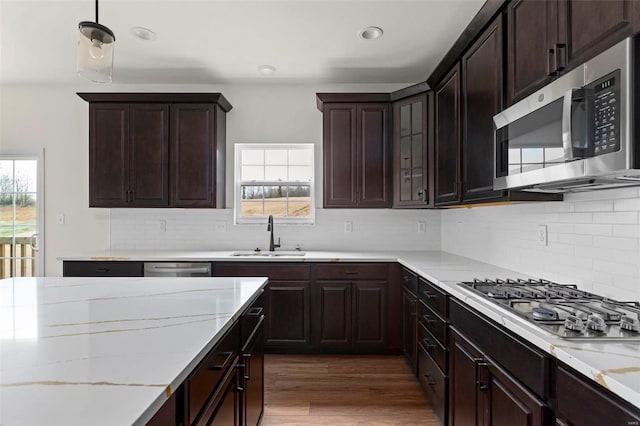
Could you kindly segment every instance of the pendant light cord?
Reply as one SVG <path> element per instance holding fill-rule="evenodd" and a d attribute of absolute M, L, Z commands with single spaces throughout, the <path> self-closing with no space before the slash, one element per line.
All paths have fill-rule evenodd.
<path fill-rule="evenodd" d="M 96 7 L 95 5 L 96 9 L 96 24 L 99 23 L 98 18 L 98 0 L 95 1 Z"/>

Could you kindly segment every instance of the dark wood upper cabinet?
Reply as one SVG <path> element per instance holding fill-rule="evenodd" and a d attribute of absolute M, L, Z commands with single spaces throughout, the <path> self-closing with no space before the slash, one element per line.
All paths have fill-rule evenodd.
<path fill-rule="evenodd" d="M 460 101 L 461 97 L 460 88 L 460 66 L 458 63 L 444 78 L 435 89 L 435 141 L 434 145 L 435 167 L 435 206 L 459 203 L 461 194 L 460 187 Z"/>
<path fill-rule="evenodd" d="M 225 176 L 226 114 L 232 107 L 220 93 L 77 93 L 80 97 L 89 102 L 90 188 L 90 207 L 225 207 Z"/>
<path fill-rule="evenodd" d="M 168 184 L 169 124 L 169 105 L 157 104 L 131 104 L 130 110 L 131 124 L 130 139 L 130 189 L 132 193 L 130 199 L 130 207 L 168 206 L 169 193 Z"/>
<path fill-rule="evenodd" d="M 388 100 L 389 94 L 330 94 L 317 93 L 318 107 L 323 113 L 324 201 L 324 208 L 366 208 L 391 207 L 391 118 L 389 102 L 372 102 L 377 99 Z"/>
<path fill-rule="evenodd" d="M 507 104 L 510 105 L 537 90 L 555 78 L 556 63 L 557 59 L 556 50 L 558 29 L 557 20 L 557 0 L 548 1 L 530 0 L 516 0 L 507 4 L 507 41 L 508 52 L 507 57 Z"/>
<path fill-rule="evenodd" d="M 220 141 L 216 136 L 217 116 L 217 106 L 209 104 L 172 104 L 171 109 L 171 124 L 172 130 L 171 153 L 171 205 L 179 207 L 217 207 L 216 199 L 220 190 L 224 195 L 224 182 L 216 182 L 217 162 L 217 145 L 226 143 L 224 139 Z"/>
<path fill-rule="evenodd" d="M 427 207 L 431 205 L 431 191 L 429 187 L 431 167 L 428 162 L 433 159 L 429 152 L 429 134 L 430 128 L 427 117 L 431 117 L 429 102 L 432 98 L 432 93 L 422 93 L 393 103 L 393 133 L 394 185 L 393 189 L 394 197 L 393 208 L 400 208 L 406 207 L 413 208 Z"/>
<path fill-rule="evenodd" d="M 129 105 L 117 103 L 113 104 L 91 103 L 89 110 L 89 170 L 89 207 L 128 206 L 129 197 Z"/>
<path fill-rule="evenodd" d="M 461 60 L 463 84 L 462 91 L 462 133 L 462 200 L 467 201 L 477 201 L 496 198 L 506 195 L 506 191 L 493 191 L 494 135 L 493 116 L 501 111 L 503 106 L 503 18 L 500 14 L 496 19 L 464 55 Z"/>
<path fill-rule="evenodd" d="M 602 51 L 634 33 L 634 21 L 633 16 L 634 8 L 640 8 L 637 1 L 629 0 L 593 0 L 587 1 L 565 0 L 558 0 L 559 40 L 558 44 L 561 66 L 570 69 L 595 56 Z"/>

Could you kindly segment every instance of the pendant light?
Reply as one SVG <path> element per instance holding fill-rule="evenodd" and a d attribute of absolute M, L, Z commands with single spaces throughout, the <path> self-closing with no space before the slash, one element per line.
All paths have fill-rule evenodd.
<path fill-rule="evenodd" d="M 105 83 L 111 83 L 112 79 L 113 63 L 113 53 L 115 38 L 114 34 L 108 27 L 98 24 L 98 0 L 95 1 L 96 15 L 96 22 L 85 21 L 79 22 L 79 30 L 80 34 L 78 44 L 77 69 L 77 74 L 94 82 Z"/>

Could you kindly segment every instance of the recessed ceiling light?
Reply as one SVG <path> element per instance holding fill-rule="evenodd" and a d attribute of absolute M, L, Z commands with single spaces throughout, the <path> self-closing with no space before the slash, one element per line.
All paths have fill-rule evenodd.
<path fill-rule="evenodd" d="M 275 73 L 276 72 L 276 68 L 274 66 L 268 65 L 261 65 L 258 67 L 258 71 L 263 75 L 271 75 Z"/>
<path fill-rule="evenodd" d="M 157 39 L 157 35 L 152 30 L 142 27 L 132 27 L 130 30 L 131 34 L 137 38 L 138 38 L 144 41 L 154 41 Z"/>
<path fill-rule="evenodd" d="M 361 30 L 359 33 L 360 38 L 367 40 L 375 40 L 381 38 L 383 34 L 383 30 L 381 28 L 373 26 L 369 26 Z"/>

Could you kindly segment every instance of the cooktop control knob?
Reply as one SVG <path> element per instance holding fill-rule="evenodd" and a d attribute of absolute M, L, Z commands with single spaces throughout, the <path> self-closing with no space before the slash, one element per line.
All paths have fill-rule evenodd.
<path fill-rule="evenodd" d="M 594 314 L 592 314 L 588 316 L 587 323 L 587 328 L 588 328 L 595 331 L 604 332 L 606 329 L 606 324 L 602 317 L 599 316 Z"/>
<path fill-rule="evenodd" d="M 564 326 L 567 329 L 575 331 L 580 332 L 584 329 L 584 325 L 581 319 L 575 316 L 571 315 L 565 319 Z"/>
<path fill-rule="evenodd" d="M 640 332 L 640 321 L 627 315 L 624 315 L 621 319 L 620 324 L 620 328 L 624 330 L 636 332 Z"/>

